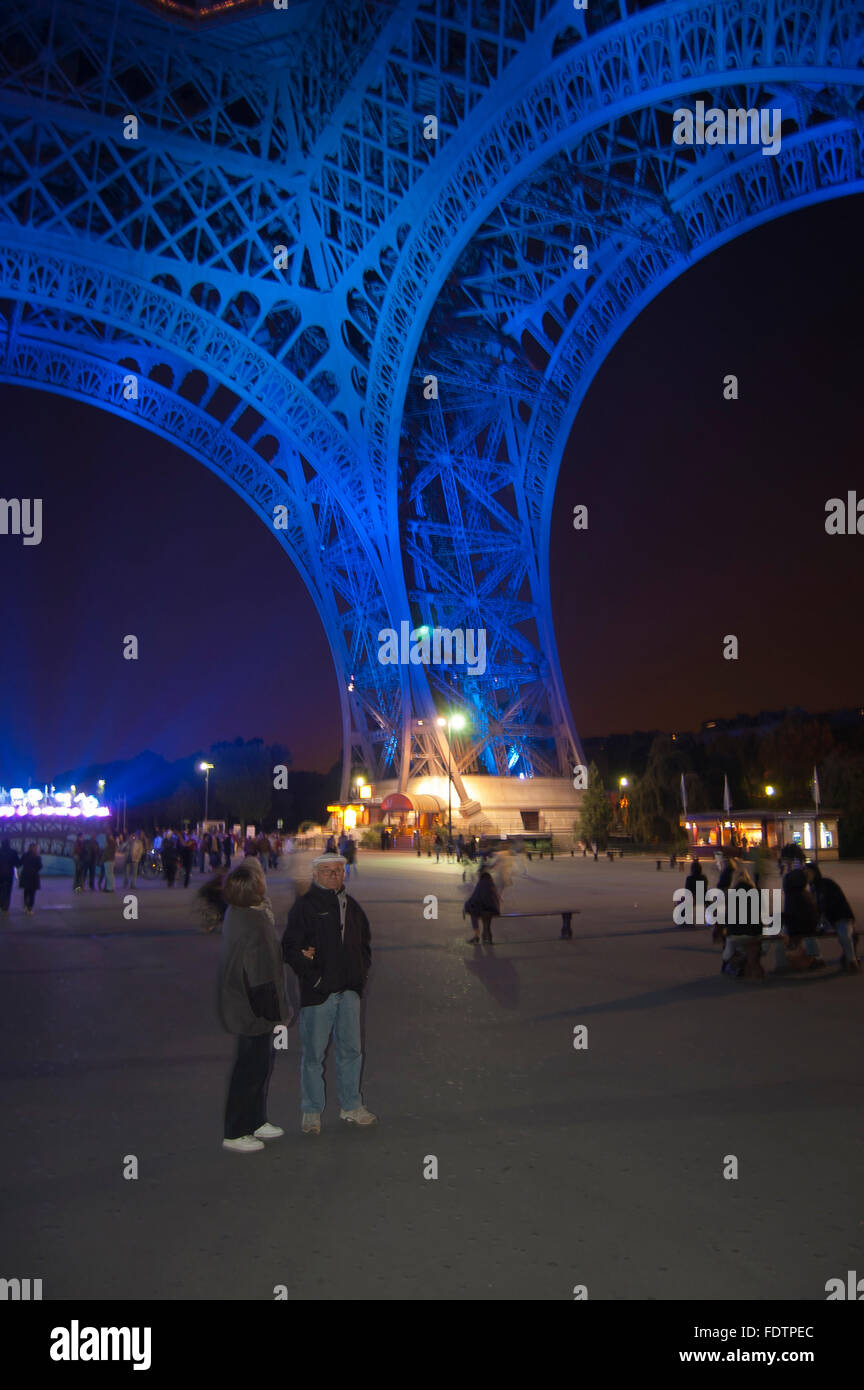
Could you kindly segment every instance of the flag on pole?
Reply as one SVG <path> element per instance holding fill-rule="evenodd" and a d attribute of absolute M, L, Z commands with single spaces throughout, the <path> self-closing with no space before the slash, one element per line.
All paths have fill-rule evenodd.
<path fill-rule="evenodd" d="M 814 802 L 817 808 L 818 808 L 821 802 L 821 798 L 817 767 L 814 764 L 812 789 Z"/>
<path fill-rule="evenodd" d="M 683 812 L 686 816 L 688 813 L 685 779 L 683 772 L 682 771 L 680 782 L 680 790 Z"/>
<path fill-rule="evenodd" d="M 728 781 L 728 776 L 724 774 L 724 810 L 727 816 L 731 816 L 731 803 L 729 786 Z"/>

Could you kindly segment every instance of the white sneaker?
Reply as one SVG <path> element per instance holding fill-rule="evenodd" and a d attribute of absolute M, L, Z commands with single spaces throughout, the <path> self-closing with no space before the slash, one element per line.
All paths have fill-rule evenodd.
<path fill-rule="evenodd" d="M 266 1121 L 262 1126 L 258 1127 L 253 1133 L 255 1138 L 265 1140 L 270 1139 L 274 1139 L 284 1136 L 284 1131 L 282 1128 L 275 1126 Z"/>
<path fill-rule="evenodd" d="M 377 1116 L 367 1110 L 365 1106 L 362 1105 L 350 1111 L 340 1109 L 340 1119 L 344 1120 L 350 1123 L 365 1126 L 377 1123 Z"/>
<path fill-rule="evenodd" d="M 302 1132 L 310 1134 L 320 1135 L 321 1130 L 320 1113 L 314 1112 L 304 1112 L 302 1118 Z"/>
<path fill-rule="evenodd" d="M 265 1146 L 261 1140 L 254 1138 L 251 1134 L 233 1139 L 223 1139 L 223 1148 L 229 1150 L 240 1153 L 250 1153 L 264 1148 Z"/>

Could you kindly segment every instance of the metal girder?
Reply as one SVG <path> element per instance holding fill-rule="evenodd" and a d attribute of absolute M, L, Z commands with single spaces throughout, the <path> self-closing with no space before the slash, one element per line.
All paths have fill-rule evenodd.
<path fill-rule="evenodd" d="M 549 519 L 562 446 L 592 375 L 625 325 L 674 276 L 728 237 L 786 209 L 862 187 L 861 93 L 862 17 L 858 0 L 594 1 L 584 13 L 565 0 L 374 0 L 214 8 L 205 0 L 154 0 L 5 0 L 0 7 L 0 296 L 4 306 L 3 373 L 129 413 L 115 393 L 130 366 L 144 381 L 136 417 L 217 469 L 265 518 L 281 500 L 291 513 L 283 544 L 305 576 L 331 641 L 342 703 L 345 795 L 352 767 L 405 784 L 412 771 L 441 774 L 449 751 L 434 714 L 444 704 L 467 714 L 472 732 L 453 745 L 457 779 L 474 769 L 501 775 L 564 775 L 581 755 L 555 653 L 548 568 Z M 673 110 L 701 96 L 723 106 L 779 105 L 787 118 L 780 155 L 674 145 Z M 377 634 L 404 621 L 482 629 L 488 638 L 486 673 L 381 664 Z M 571 264 L 577 242 L 590 248 L 587 274 Z M 138 140 L 123 135 L 128 115 L 138 118 Z"/>

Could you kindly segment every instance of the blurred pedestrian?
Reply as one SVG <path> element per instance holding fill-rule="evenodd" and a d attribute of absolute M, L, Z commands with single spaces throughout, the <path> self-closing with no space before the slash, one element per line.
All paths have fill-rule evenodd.
<path fill-rule="evenodd" d="M 106 834 L 105 844 L 102 849 L 100 856 L 100 890 L 114 893 L 114 866 L 117 844 L 113 834 L 109 828 Z"/>
<path fill-rule="evenodd" d="M 9 910 L 15 872 L 21 864 L 21 860 L 17 851 L 11 847 L 9 839 L 5 838 L 0 845 L 0 912 L 6 914 Z"/>
<path fill-rule="evenodd" d="M 684 884 L 685 890 L 691 894 L 691 901 L 695 904 L 697 898 L 698 890 L 697 886 L 700 881 L 703 885 L 703 895 L 707 890 L 707 880 L 703 871 L 701 864 L 698 859 L 693 858 Z"/>
<path fill-rule="evenodd" d="M 493 944 L 491 924 L 493 918 L 500 915 L 501 902 L 499 893 L 492 876 L 489 864 L 480 869 L 475 887 L 464 905 L 463 914 L 470 915 L 473 932 L 472 938 L 468 938 L 468 944 L 480 944 L 482 923 L 482 942 Z"/>
<path fill-rule="evenodd" d="M 163 837 L 161 855 L 164 877 L 169 888 L 173 888 L 176 877 L 179 859 L 179 853 L 176 838 L 172 832 Z"/>
<path fill-rule="evenodd" d="M 79 835 L 74 842 L 72 855 L 74 868 L 73 887 L 73 892 L 83 892 L 88 862 L 87 842 L 83 836 Z"/>
<path fill-rule="evenodd" d="M 101 852 L 97 837 L 91 834 L 87 843 L 87 874 L 90 892 L 96 891 L 96 871 L 100 858 Z"/>
<path fill-rule="evenodd" d="M 40 887 L 40 875 L 42 867 L 42 860 L 39 855 L 36 843 L 31 843 L 22 858 L 18 873 L 19 885 L 23 892 L 23 899 L 27 915 L 32 915 L 36 893 Z"/>
<path fill-rule="evenodd" d="M 140 832 L 136 832 L 132 839 L 124 877 L 124 886 L 135 888 L 139 870 L 144 851 L 144 840 Z M 128 873 L 128 883 L 126 875 Z"/>
<path fill-rule="evenodd" d="M 195 860 L 196 844 L 193 838 L 185 834 L 179 848 L 179 857 L 182 865 L 184 877 L 183 885 L 184 889 L 189 886 L 191 875 Z"/>
<path fill-rule="evenodd" d="M 351 878 L 352 869 L 356 877 L 357 871 L 356 862 L 357 850 L 357 846 L 352 836 L 348 835 L 346 838 L 344 850 L 343 854 L 346 861 L 346 883 Z"/>

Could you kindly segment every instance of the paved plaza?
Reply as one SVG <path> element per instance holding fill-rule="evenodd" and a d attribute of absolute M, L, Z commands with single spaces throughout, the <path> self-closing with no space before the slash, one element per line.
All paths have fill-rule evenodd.
<path fill-rule="evenodd" d="M 24 917 L 19 891 L 0 931 L 4 1198 L 1 1275 L 42 1278 L 45 1299 L 271 1299 L 280 1284 L 290 1299 L 569 1299 L 584 1284 L 590 1299 L 820 1300 L 827 1280 L 864 1267 L 860 1036 L 864 978 L 839 975 L 837 943 L 823 942 L 826 970 L 749 984 L 722 976 L 709 932 L 671 926 L 672 891 L 684 878 L 649 861 L 535 860 L 505 897 L 505 908 L 580 907 L 572 941 L 561 941 L 555 917 L 496 923 L 494 947 L 468 947 L 461 908 L 465 892 L 458 867 L 402 854 L 364 853 L 349 887 L 372 921 L 374 961 L 365 1001 L 364 1099 L 381 1124 L 362 1132 L 339 1123 L 337 1098 L 330 1098 L 318 1140 L 299 1133 L 299 1038 L 295 1022 L 276 1061 L 269 1118 L 288 1132 L 260 1153 L 242 1157 L 222 1151 L 222 1113 L 233 1048 L 214 1013 L 220 936 L 201 933 L 189 889 L 139 884 L 139 919 L 123 921 L 122 894 L 73 896 L 69 879 L 45 879 L 33 919 Z M 830 865 L 860 916 L 864 910 L 864 864 Z M 287 870 L 270 878 L 280 935 L 294 891 Z M 424 918 L 424 897 L 438 896 L 438 920 Z M 575 1026 L 587 1025 L 587 1048 L 573 1048 Z M 124 1161 L 138 1159 L 138 1180 L 123 1179 Z M 729 1156 L 738 1158 L 738 1180 L 723 1179 Z"/>

